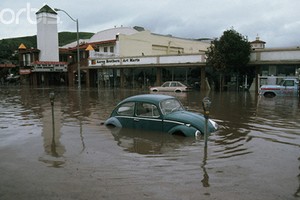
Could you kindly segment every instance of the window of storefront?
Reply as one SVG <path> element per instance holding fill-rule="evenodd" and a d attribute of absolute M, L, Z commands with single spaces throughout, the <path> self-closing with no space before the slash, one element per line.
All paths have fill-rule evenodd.
<path fill-rule="evenodd" d="M 294 66 L 290 66 L 282 65 L 283 66 L 278 66 L 277 68 L 278 76 L 291 76 L 295 75 L 295 69 L 298 67 Z"/>

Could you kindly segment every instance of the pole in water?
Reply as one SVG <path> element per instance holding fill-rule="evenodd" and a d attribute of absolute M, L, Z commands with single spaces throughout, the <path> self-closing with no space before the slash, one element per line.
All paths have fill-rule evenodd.
<path fill-rule="evenodd" d="M 205 114 L 205 130 L 204 135 L 205 147 L 207 147 L 208 133 L 208 118 Z"/>
<path fill-rule="evenodd" d="M 55 131 L 54 116 L 54 102 L 55 96 L 54 92 L 50 92 L 49 97 L 51 105 L 52 115 L 52 132 L 53 130 L 52 135 L 52 145 L 55 145 Z"/>
<path fill-rule="evenodd" d="M 211 104 L 211 102 L 209 98 L 210 97 L 204 97 L 202 101 L 202 105 L 204 112 L 205 123 L 204 136 L 205 144 L 205 148 L 207 147 L 208 133 L 208 126 L 209 112 Z"/>

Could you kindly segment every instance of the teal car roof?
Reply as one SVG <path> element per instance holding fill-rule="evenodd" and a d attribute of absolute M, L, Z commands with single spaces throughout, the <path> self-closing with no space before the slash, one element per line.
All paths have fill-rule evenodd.
<path fill-rule="evenodd" d="M 129 97 L 120 102 L 121 103 L 132 101 L 141 102 L 146 102 L 150 103 L 157 104 L 163 100 L 172 98 L 176 98 L 175 97 L 167 95 L 155 94 L 141 94 L 143 95 L 138 95 Z"/>

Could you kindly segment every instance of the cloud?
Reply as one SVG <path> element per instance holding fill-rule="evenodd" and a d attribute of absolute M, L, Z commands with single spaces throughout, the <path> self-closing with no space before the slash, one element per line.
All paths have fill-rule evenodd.
<path fill-rule="evenodd" d="M 196 38 L 209 38 L 220 37 L 224 31 L 232 27 L 241 34 L 248 37 L 250 41 L 254 40 L 257 35 L 263 40 L 267 42 L 266 47 L 295 46 L 299 45 L 300 15 L 296 8 L 300 8 L 300 1 L 296 0 L 275 1 L 273 0 L 212 0 L 208 1 L 200 0 L 191 0 L 187 1 L 177 0 L 134 0 L 124 1 L 120 0 L 100 1 L 95 0 L 83 1 L 75 0 L 71 3 L 66 1 L 52 0 L 48 5 L 53 8 L 55 7 L 66 10 L 72 17 L 79 20 L 80 31 L 96 32 L 116 26 L 142 26 L 154 33 L 163 34 L 170 34 L 177 37 Z M 36 34 L 36 26 L 30 23 L 25 12 L 20 15 L 20 19 L 19 23 L 4 24 L 5 28 L 0 33 L 0 38 L 9 37 L 32 35 Z M 0 15 L 0 23 L 3 17 L 4 9 L 11 9 L 16 13 L 22 9 L 28 9 L 28 3 L 31 9 L 38 9 L 42 7 L 44 3 L 37 0 L 26 2 L 19 0 L 13 1 L 5 0 L 1 0 Z M 64 13 L 58 13 L 62 23 L 58 26 L 59 31 L 76 31 L 75 23 L 67 17 Z M 35 19 L 35 15 L 32 11 L 29 19 Z"/>

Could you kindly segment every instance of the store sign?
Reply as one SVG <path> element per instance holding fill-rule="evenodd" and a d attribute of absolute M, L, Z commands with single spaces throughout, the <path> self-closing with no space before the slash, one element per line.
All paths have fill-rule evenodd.
<path fill-rule="evenodd" d="M 31 70 L 29 69 L 20 69 L 19 72 L 20 75 L 26 75 L 31 73 Z"/>
<path fill-rule="evenodd" d="M 122 65 L 129 65 L 146 64 L 155 64 L 156 62 L 156 57 L 147 57 L 143 58 L 118 58 L 100 59 L 96 59 L 90 60 L 89 65 L 92 66 L 105 66 Z"/>
<path fill-rule="evenodd" d="M 0 68 L 13 68 L 17 66 L 13 64 L 0 64 Z"/>
<path fill-rule="evenodd" d="M 190 63 L 194 63 L 205 62 L 205 59 L 203 55 L 182 55 L 178 56 L 163 56 L 143 57 L 137 57 L 121 58 L 117 58 L 97 59 L 91 59 L 89 62 L 89 66 L 102 66 L 129 65 L 136 65 L 157 64 L 163 64 Z"/>
<path fill-rule="evenodd" d="M 36 64 L 32 70 L 32 72 L 67 72 L 67 66 L 65 65 L 60 65 L 44 64 L 38 64 L 37 66 Z"/>
<path fill-rule="evenodd" d="M 123 58 L 121 59 L 104 59 L 92 60 L 91 64 L 94 65 L 103 65 L 101 66 L 105 65 L 109 66 L 114 65 L 121 65 L 136 64 L 141 62 L 141 59 L 139 58 Z"/>

